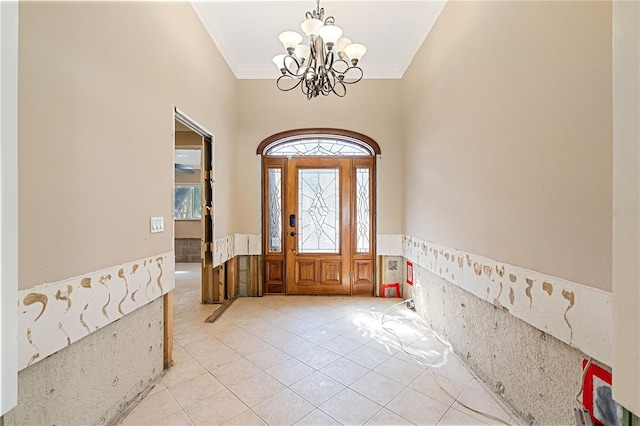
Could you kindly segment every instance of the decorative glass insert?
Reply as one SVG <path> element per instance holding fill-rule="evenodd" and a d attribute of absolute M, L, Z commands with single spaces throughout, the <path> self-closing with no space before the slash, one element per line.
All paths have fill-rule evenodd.
<path fill-rule="evenodd" d="M 369 168 L 356 168 L 356 210 L 357 214 L 356 223 L 356 241 L 357 253 L 368 253 L 370 249 L 370 172 Z"/>
<path fill-rule="evenodd" d="M 282 251 L 282 192 L 282 170 L 279 168 L 268 168 L 268 199 L 269 221 L 268 225 L 269 245 L 269 251 L 279 253 Z"/>
<path fill-rule="evenodd" d="M 339 253 L 339 240 L 340 236 L 339 223 L 339 169 L 298 169 L 298 253 Z"/>
<path fill-rule="evenodd" d="M 374 154 L 365 146 L 349 140 L 325 138 L 310 138 L 308 139 L 299 139 L 279 144 L 267 150 L 266 155 L 275 156 L 370 156 Z"/>
<path fill-rule="evenodd" d="M 175 185 L 174 202 L 174 219 L 183 220 L 197 220 L 201 219 L 201 210 L 202 206 L 201 199 L 201 189 L 200 185 Z"/>

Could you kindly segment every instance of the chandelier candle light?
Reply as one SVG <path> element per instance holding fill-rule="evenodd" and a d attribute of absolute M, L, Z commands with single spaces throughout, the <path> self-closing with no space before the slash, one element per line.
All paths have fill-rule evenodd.
<path fill-rule="evenodd" d="M 316 0 L 316 10 L 306 13 L 306 19 L 302 22 L 301 27 L 308 39 L 309 45 L 301 44 L 302 36 L 296 32 L 288 31 L 281 33 L 279 37 L 288 53 L 274 57 L 273 61 L 282 74 L 277 80 L 277 87 L 283 91 L 290 91 L 300 86 L 307 99 L 311 99 L 321 94 L 327 97 L 331 92 L 342 98 L 346 95 L 346 84 L 353 84 L 359 82 L 363 76 L 363 72 L 358 63 L 366 51 L 365 45 L 353 43 L 348 38 L 342 37 L 342 29 L 334 25 L 335 19 L 331 16 L 324 18 L 324 9 L 319 7 L 319 0 Z"/>

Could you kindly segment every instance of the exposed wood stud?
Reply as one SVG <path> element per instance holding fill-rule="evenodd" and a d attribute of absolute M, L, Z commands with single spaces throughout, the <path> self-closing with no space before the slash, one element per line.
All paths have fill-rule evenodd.
<path fill-rule="evenodd" d="M 173 348 L 173 290 L 163 296 L 164 308 L 164 357 L 164 368 L 166 369 L 170 368 L 173 364 L 172 352 Z"/>

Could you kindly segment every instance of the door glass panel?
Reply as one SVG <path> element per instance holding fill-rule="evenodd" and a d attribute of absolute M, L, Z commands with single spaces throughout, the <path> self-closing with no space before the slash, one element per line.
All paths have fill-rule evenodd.
<path fill-rule="evenodd" d="M 270 168 L 268 171 L 268 199 L 269 223 L 268 227 L 269 237 L 269 252 L 281 253 L 282 249 L 282 193 L 281 189 L 282 185 L 282 172 L 280 168 Z"/>
<path fill-rule="evenodd" d="M 370 217 L 369 213 L 370 199 L 370 172 L 368 168 L 356 168 L 356 209 L 357 213 L 356 224 L 356 239 L 357 253 L 368 253 L 370 246 Z"/>
<path fill-rule="evenodd" d="M 339 169 L 298 169 L 298 176 L 298 253 L 339 253 L 339 241 L 340 237 L 339 222 Z"/>

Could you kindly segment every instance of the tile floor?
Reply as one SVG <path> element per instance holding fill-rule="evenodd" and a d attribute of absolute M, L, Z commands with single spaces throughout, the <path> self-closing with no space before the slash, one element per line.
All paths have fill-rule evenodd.
<path fill-rule="evenodd" d="M 391 310 L 385 317 L 384 327 L 394 330 L 406 350 L 418 357 L 418 361 L 403 351 L 396 337 L 381 326 L 381 315 L 399 299 L 332 297 L 273 296 L 239 299 L 212 325 L 203 322 L 216 308 L 200 305 L 199 264 L 177 264 L 174 300 L 174 365 L 139 404 L 121 421 L 120 425 L 340 425 L 456 425 L 521 424 L 517 417 L 494 398 L 455 355 L 429 329 L 414 312 L 401 305 Z M 502 422 L 483 416 L 464 407 L 461 403 L 500 418 Z"/>

